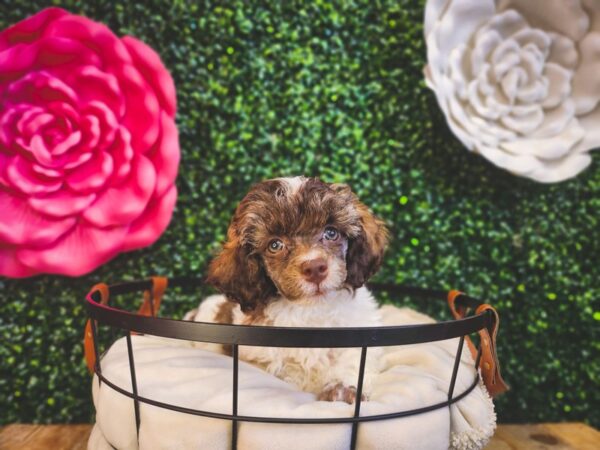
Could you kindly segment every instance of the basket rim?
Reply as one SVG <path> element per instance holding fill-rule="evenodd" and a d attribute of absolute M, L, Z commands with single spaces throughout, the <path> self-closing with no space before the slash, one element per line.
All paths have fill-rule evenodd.
<path fill-rule="evenodd" d="M 418 344 L 461 337 L 493 326 L 493 316 L 488 310 L 465 318 L 424 324 L 371 327 L 338 327 L 334 328 L 312 327 L 285 327 L 221 324 L 180 320 L 176 319 L 144 316 L 100 303 L 100 292 L 93 288 L 86 296 L 86 301 L 89 317 L 101 323 L 124 330 L 168 338 L 228 345 L 245 345 L 271 347 L 332 348 L 369 347 Z M 373 283 L 366 286 L 374 291 L 386 291 L 395 294 L 437 298 L 445 298 L 447 291 L 392 284 L 381 284 Z M 111 295 L 116 295 L 152 289 L 152 280 L 139 280 L 115 284 L 108 286 Z M 177 277 L 169 279 L 169 287 L 197 288 L 204 285 L 202 278 Z M 485 302 L 461 293 L 457 299 L 463 306 L 473 308 Z"/>

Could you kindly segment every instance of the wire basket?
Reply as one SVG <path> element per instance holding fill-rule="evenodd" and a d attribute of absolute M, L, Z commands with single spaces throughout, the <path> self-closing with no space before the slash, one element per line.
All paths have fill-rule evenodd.
<path fill-rule="evenodd" d="M 237 449 L 238 422 L 251 422 L 297 424 L 329 424 L 352 423 L 351 450 L 356 448 L 358 428 L 361 422 L 385 420 L 415 415 L 447 407 L 467 396 L 480 383 L 480 370 L 487 386 L 486 374 L 490 369 L 487 362 L 481 368 L 482 350 L 486 343 L 486 336 L 495 338 L 499 319 L 494 309 L 477 299 L 456 291 L 445 291 L 388 284 L 368 284 L 371 291 L 421 298 L 448 299 L 455 320 L 417 325 L 347 328 L 329 328 L 250 326 L 194 322 L 156 317 L 162 294 L 168 281 L 157 277 L 148 280 L 127 282 L 108 286 L 103 284 L 94 286 L 86 297 L 89 318 L 85 336 L 86 359 L 91 370 L 96 374 L 99 382 L 132 399 L 134 405 L 136 428 L 139 436 L 140 418 L 139 403 L 143 403 L 186 414 L 232 421 L 231 447 Z M 353 417 L 313 418 L 258 417 L 238 415 L 238 370 L 240 345 L 275 347 L 321 348 L 361 348 L 354 412 Z M 161 337 L 231 346 L 233 362 L 232 377 L 232 414 L 227 414 L 187 408 L 158 401 L 138 394 L 131 334 L 146 334 Z M 446 401 L 415 409 L 385 414 L 360 416 L 366 355 L 370 347 L 395 346 L 432 342 L 454 338 L 459 339 Z M 127 345 L 132 391 L 126 391 L 102 375 L 98 341 L 98 324 L 106 325 L 124 332 Z M 474 357 L 476 370 L 473 381 L 466 390 L 455 395 L 454 388 L 465 339 Z M 145 291 L 145 303 L 137 314 L 107 305 L 110 297 Z M 198 289 L 203 285 L 202 278 L 181 277 L 168 279 L 169 287 L 179 287 L 186 290 Z M 468 336 L 478 332 L 482 338 L 476 347 Z M 161 287 L 157 288 L 157 280 L 162 280 Z M 467 316 L 468 311 L 476 312 Z"/>

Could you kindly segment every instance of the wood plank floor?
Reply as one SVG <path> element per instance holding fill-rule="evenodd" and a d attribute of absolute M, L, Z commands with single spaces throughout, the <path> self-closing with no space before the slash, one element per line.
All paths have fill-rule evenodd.
<path fill-rule="evenodd" d="M 540 450 L 544 449 L 555 450 L 580 449 L 600 450 L 600 432 L 582 423 L 556 423 L 552 424 L 512 425 L 499 425 L 493 440 L 485 449 L 498 450 L 521 449 Z"/>
<path fill-rule="evenodd" d="M 565 450 L 569 449 L 584 450 L 600 450 L 600 432 L 582 423 L 557 423 L 551 424 L 516 425 L 500 425 L 493 439 L 486 449 L 491 450 Z M 85 450 L 91 426 L 87 424 L 75 425 L 39 425 L 13 424 L 0 428 L 0 450 Z"/>
<path fill-rule="evenodd" d="M 0 429 L 0 449 L 31 450 L 85 450 L 87 447 L 87 442 L 92 426 L 88 424 L 72 425 L 43 425 L 11 424 Z"/>

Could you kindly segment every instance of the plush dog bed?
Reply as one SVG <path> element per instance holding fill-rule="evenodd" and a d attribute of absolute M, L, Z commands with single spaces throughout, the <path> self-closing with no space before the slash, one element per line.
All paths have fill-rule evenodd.
<path fill-rule="evenodd" d="M 178 406 L 230 414 L 232 401 L 232 358 L 196 347 L 192 343 L 148 336 L 132 336 L 139 395 Z M 496 419 L 493 404 L 484 386 L 480 384 L 464 398 L 450 407 L 408 417 L 364 423 L 359 425 L 357 449 L 480 449 L 486 444 L 494 432 Z M 415 345 L 384 348 L 383 371 L 376 377 L 370 400 L 362 403 L 361 415 L 382 414 L 428 406 L 446 400 L 458 343 L 458 339 Z M 239 414 L 251 416 L 294 417 L 352 417 L 355 407 L 342 402 L 324 402 L 251 365 L 239 362 Z M 180 413 L 140 403 L 139 449 L 230 449 L 232 422 Z M 351 424 L 271 424 L 239 422 L 238 427 L 238 448 L 252 450 L 283 449 L 288 450 L 301 449 L 346 450 L 350 447 Z M 99 450 L 114 448 L 125 450 L 138 448 L 133 401 L 94 379 L 93 396 L 96 412 L 96 422 L 88 443 L 88 449 Z M 101 360 L 102 373 L 115 384 L 131 392 L 131 382 L 125 338 L 114 343 Z M 382 306 L 385 325 L 421 324 L 434 322 L 429 317 L 406 308 Z M 471 385 L 475 374 L 471 354 L 464 349 L 454 392 L 461 393 Z"/>

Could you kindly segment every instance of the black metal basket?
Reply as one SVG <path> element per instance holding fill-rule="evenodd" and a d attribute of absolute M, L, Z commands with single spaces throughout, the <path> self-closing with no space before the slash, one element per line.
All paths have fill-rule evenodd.
<path fill-rule="evenodd" d="M 361 422 L 384 420 L 409 416 L 447 407 L 467 396 L 479 383 L 479 374 L 477 369 L 472 384 L 464 391 L 454 396 L 454 388 L 465 338 L 470 334 L 486 329 L 491 332 L 494 326 L 495 316 L 488 310 L 462 319 L 418 325 L 347 328 L 329 328 L 246 326 L 195 322 L 145 316 L 125 311 L 100 303 L 101 292 L 93 289 L 86 297 L 92 337 L 95 360 L 93 368 L 100 382 L 133 400 L 138 434 L 140 425 L 139 402 L 183 413 L 232 421 L 232 448 L 237 449 L 237 423 L 241 421 L 252 422 L 298 424 L 329 424 L 352 423 L 351 449 L 355 449 L 358 427 Z M 361 348 L 360 367 L 357 382 L 357 393 L 353 417 L 319 418 L 294 418 L 242 416 L 238 414 L 238 370 L 239 356 L 238 349 L 239 345 L 311 348 Z M 169 404 L 140 396 L 138 392 L 131 336 L 131 332 L 183 340 L 231 345 L 233 361 L 232 386 L 233 391 L 232 414 L 226 414 L 192 409 Z M 386 414 L 360 416 L 362 387 L 367 350 L 371 347 L 406 345 L 446 340 L 460 337 L 446 401 L 420 408 Z M 111 382 L 101 372 L 96 322 L 125 331 L 126 336 L 132 387 L 131 393 Z M 374 291 L 386 291 L 392 294 L 445 300 L 448 293 L 444 291 L 387 284 L 373 284 L 367 286 Z M 112 285 L 108 288 L 111 296 L 143 291 L 153 291 L 153 280 L 143 280 Z M 198 288 L 202 285 L 202 278 L 169 278 L 169 287 Z M 457 306 L 474 310 L 484 302 L 461 293 L 456 299 Z M 478 345 L 475 366 L 479 370 L 482 347 Z"/>

